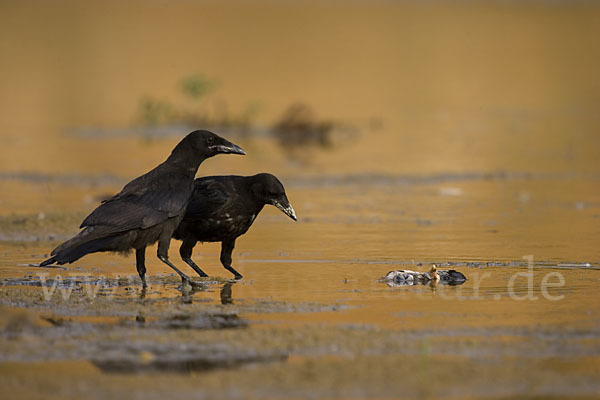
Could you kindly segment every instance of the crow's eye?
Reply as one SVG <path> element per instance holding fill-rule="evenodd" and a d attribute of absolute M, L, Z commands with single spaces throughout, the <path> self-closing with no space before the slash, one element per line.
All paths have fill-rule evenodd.
<path fill-rule="evenodd" d="M 208 137 L 207 140 L 207 142 L 209 145 L 214 143 L 214 138 L 212 137 Z"/>

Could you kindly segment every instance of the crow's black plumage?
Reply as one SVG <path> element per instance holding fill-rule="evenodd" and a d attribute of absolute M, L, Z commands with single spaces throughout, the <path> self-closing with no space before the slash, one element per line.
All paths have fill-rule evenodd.
<path fill-rule="evenodd" d="M 285 190 L 281 183 L 274 175 L 263 173 L 252 176 L 213 176 L 196 179 L 194 192 L 183 219 L 175 231 L 173 238 L 184 241 L 180 248 L 180 254 L 183 260 L 189 265 L 201 276 L 207 276 L 191 259 L 193 249 L 197 242 L 221 242 L 221 253 L 220 260 L 223 266 L 235 275 L 237 280 L 243 277 L 231 266 L 232 260 L 232 253 L 237 237 L 246 233 L 265 204 L 273 204 L 292 219 L 297 220 L 295 213 L 287 198 Z"/>
<path fill-rule="evenodd" d="M 81 224 L 82 231 L 52 251 L 52 257 L 44 261 L 40 265 L 72 263 L 88 253 L 107 251 L 126 252 L 135 248 L 137 269 L 145 288 L 145 251 L 146 247 L 158 241 L 158 258 L 172 268 L 184 279 L 189 279 L 168 260 L 168 252 L 171 236 L 183 217 L 194 189 L 194 178 L 200 164 L 206 159 L 220 153 L 246 154 L 240 147 L 208 131 L 194 131 L 179 142 L 167 160 L 149 172 L 128 183 L 119 193 L 96 208 Z"/>

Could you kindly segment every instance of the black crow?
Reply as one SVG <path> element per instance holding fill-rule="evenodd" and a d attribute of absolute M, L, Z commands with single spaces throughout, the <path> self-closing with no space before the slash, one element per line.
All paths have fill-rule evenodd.
<path fill-rule="evenodd" d="M 240 147 L 208 131 L 193 131 L 178 143 L 167 160 L 149 172 L 128 183 L 117 195 L 103 202 L 81 224 L 82 231 L 53 250 L 50 257 L 39 265 L 72 263 L 88 253 L 108 251 L 125 252 L 135 248 L 137 270 L 145 288 L 146 284 L 145 247 L 158 241 L 158 258 L 173 269 L 185 280 L 190 279 L 168 260 L 168 252 L 171 236 L 183 217 L 194 190 L 194 178 L 200 164 L 206 159 L 220 153 L 246 154 Z"/>
<path fill-rule="evenodd" d="M 231 266 L 233 249 L 237 238 L 247 232 L 257 216 L 266 204 L 274 205 L 291 218 L 297 220 L 295 213 L 287 198 L 285 190 L 281 183 L 274 175 L 264 173 L 251 176 L 214 176 L 195 179 L 195 189 L 183 219 L 175 231 L 173 238 L 184 241 L 180 248 L 180 254 L 183 260 L 189 265 L 202 277 L 208 276 L 191 259 L 193 249 L 197 242 L 221 242 L 221 250 L 220 261 L 225 268 L 234 274 L 237 280 L 243 276 Z"/>

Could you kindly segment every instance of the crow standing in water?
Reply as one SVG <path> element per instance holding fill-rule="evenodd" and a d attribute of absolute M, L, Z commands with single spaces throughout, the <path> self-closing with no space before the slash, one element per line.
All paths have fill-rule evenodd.
<path fill-rule="evenodd" d="M 234 274 L 236 279 L 241 279 L 242 275 L 231 266 L 233 249 L 237 238 L 247 232 L 257 216 L 266 204 L 274 205 L 291 218 L 297 220 L 295 213 L 287 198 L 284 187 L 274 175 L 264 173 L 251 176 L 215 176 L 196 179 L 194 192 L 184 217 L 174 233 L 173 238 L 183 241 L 179 251 L 183 260 L 189 265 L 202 277 L 208 276 L 191 259 L 193 249 L 197 242 L 221 242 L 221 250 L 220 261 L 225 268 Z"/>
<path fill-rule="evenodd" d="M 240 147 L 208 131 L 194 131 L 179 142 L 167 160 L 149 172 L 128 183 L 117 195 L 105 201 L 88 216 L 81 224 L 82 231 L 52 251 L 52 257 L 42 262 L 40 266 L 71 263 L 90 253 L 107 251 L 126 252 L 135 248 L 137 270 L 142 280 L 143 288 L 147 286 L 145 278 L 145 247 L 158 241 L 158 258 L 174 270 L 185 280 L 190 279 L 168 260 L 168 252 L 171 236 L 183 217 L 194 189 L 194 178 L 199 166 L 206 159 L 220 153 L 246 154 Z"/>

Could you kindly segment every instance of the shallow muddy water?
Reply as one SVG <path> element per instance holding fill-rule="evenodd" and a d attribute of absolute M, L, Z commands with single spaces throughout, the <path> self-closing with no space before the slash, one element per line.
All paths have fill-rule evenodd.
<path fill-rule="evenodd" d="M 600 394 L 600 245 L 600 127 L 597 73 L 600 68 L 600 7 L 594 2 L 235 2 L 63 1 L 58 5 L 31 0 L 0 3 L 0 213 L 0 398 L 401 398 L 597 398 Z M 149 288 L 142 292 L 133 256 L 94 254 L 60 268 L 36 267 L 55 246 L 71 236 L 88 213 L 132 179 L 163 161 L 180 137 L 196 126 L 170 125 L 142 126 L 139 106 L 150 97 L 178 109 L 237 116 L 251 104 L 260 110 L 249 129 L 209 127 L 246 149 L 246 157 L 221 156 L 205 161 L 198 175 L 273 173 L 281 179 L 299 218 L 297 223 L 267 205 L 249 232 L 237 241 L 232 264 L 245 278 L 235 282 L 219 262 L 219 244 L 207 243 L 195 247 L 194 260 L 210 275 L 190 291 L 149 249 L 147 260 Z M 297 102 L 312 107 L 322 124 L 335 126 L 329 148 L 281 149 L 271 128 L 286 109 Z M 464 285 L 421 285 L 392 287 L 378 280 L 391 270 L 404 269 L 426 272 L 434 262 L 440 270 L 455 269 L 468 277 Z M 219 90 L 199 102 L 181 95 L 181 79 L 192 74 L 206 75 Z M 178 254 L 179 241 L 171 242 L 170 259 L 192 276 Z"/>
<path fill-rule="evenodd" d="M 56 243 L 74 232 L 80 212 L 59 216 L 22 213 L 3 217 L 5 240 L 1 248 L 2 360 L 4 389 L 34 396 L 48 384 L 62 397 L 117 395 L 133 389 L 137 396 L 164 396 L 177 386 L 177 396 L 277 397 L 310 393 L 312 397 L 393 397 L 400 392 L 410 397 L 498 397 L 522 394 L 591 396 L 598 393 L 600 321 L 596 290 L 600 280 L 600 254 L 593 240 L 600 200 L 584 189 L 597 182 L 547 177 L 465 176 L 415 178 L 382 176 L 378 177 L 346 177 L 343 182 L 291 177 L 283 180 L 300 219 L 296 224 L 271 206 L 265 209 L 250 232 L 239 240 L 234 256 L 234 266 L 246 277 L 236 283 L 218 263 L 218 244 L 198 245 L 194 258 L 214 278 L 195 280 L 204 284 L 190 292 L 181 288 L 179 279 L 152 257 L 148 259 L 149 289 L 142 293 L 133 258 L 107 254 L 90 255 L 72 265 L 49 269 L 34 267 Z M 428 270 L 433 261 L 442 269 L 458 269 L 469 278 L 463 285 L 389 287 L 377 279 L 394 269 Z M 95 190 L 70 184 L 80 200 Z M 170 256 L 181 266 L 175 240 Z M 34 378 L 39 386 L 22 386 L 26 377 Z M 451 392 L 443 380 L 453 379 Z M 33 185 L 20 180 L 10 185 Z M 81 201 L 81 210 L 93 206 Z"/>

